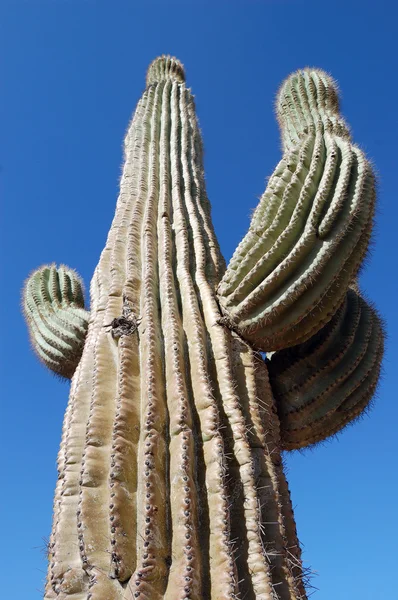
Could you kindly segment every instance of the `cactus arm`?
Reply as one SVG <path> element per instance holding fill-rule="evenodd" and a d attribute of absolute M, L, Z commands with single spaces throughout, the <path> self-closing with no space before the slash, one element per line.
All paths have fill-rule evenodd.
<path fill-rule="evenodd" d="M 336 433 L 361 414 L 369 404 L 377 386 L 382 359 L 384 343 L 383 323 L 374 308 L 365 301 L 354 288 L 349 288 L 345 301 L 327 325 L 312 338 L 303 344 L 273 354 L 269 364 L 270 378 L 281 422 L 281 432 L 282 442 L 285 449 L 301 448 L 318 442 Z"/>
<path fill-rule="evenodd" d="M 238 247 L 219 286 L 219 301 L 227 321 L 249 341 L 259 348 L 270 351 L 293 345 L 306 340 L 329 320 L 342 302 L 347 288 L 362 262 L 369 241 L 375 202 L 374 177 L 371 168 L 362 151 L 352 144 L 347 127 L 338 112 L 337 94 L 334 82 L 322 71 L 304 70 L 291 75 L 282 87 L 278 97 L 277 108 L 285 149 L 284 157 L 276 169 L 254 214 L 249 231 Z"/>
<path fill-rule="evenodd" d="M 74 271 L 62 265 L 58 268 L 54 265 L 41 267 L 33 272 L 26 281 L 23 292 L 23 309 L 33 349 L 42 363 L 59 376 L 70 379 L 76 369 L 81 357 L 88 327 L 89 314 L 84 308 L 83 288 L 81 280 Z"/>

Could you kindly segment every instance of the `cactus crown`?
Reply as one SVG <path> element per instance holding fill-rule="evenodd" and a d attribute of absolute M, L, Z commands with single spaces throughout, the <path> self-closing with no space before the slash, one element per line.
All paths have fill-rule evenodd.
<path fill-rule="evenodd" d="M 150 65 L 147 72 L 146 83 L 148 87 L 153 84 L 167 79 L 181 83 L 185 83 L 185 73 L 184 68 L 181 62 L 175 58 L 167 55 L 162 55 L 154 60 Z"/>
<path fill-rule="evenodd" d="M 278 92 L 276 104 L 276 111 L 285 147 L 289 147 L 296 144 L 306 135 L 318 130 L 327 131 L 348 139 L 350 138 L 349 130 L 344 120 L 340 115 L 338 88 L 332 77 L 322 70 L 306 68 L 290 75 L 285 81 Z"/>

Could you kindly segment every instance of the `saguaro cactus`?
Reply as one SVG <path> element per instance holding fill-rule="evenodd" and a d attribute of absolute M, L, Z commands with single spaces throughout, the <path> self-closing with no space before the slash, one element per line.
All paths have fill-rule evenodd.
<path fill-rule="evenodd" d="M 268 379 L 268 366 L 254 348 L 276 349 L 310 338 L 334 317 L 342 331 L 331 345 L 342 362 L 348 343 L 345 339 L 342 302 L 366 248 L 372 218 L 374 195 L 371 171 L 362 154 L 351 145 L 345 125 L 339 116 L 331 80 L 318 70 L 296 74 L 287 84 L 291 92 L 285 108 L 287 154 L 271 180 L 248 234 L 227 270 L 215 237 L 204 183 L 201 140 L 192 95 L 185 85 L 184 68 L 175 58 L 160 57 L 148 68 L 147 85 L 126 135 L 124 167 L 114 221 L 91 283 L 91 311 L 83 353 L 74 372 L 59 455 L 46 598 L 82 600 L 150 599 L 187 600 L 304 600 L 306 595 L 301 557 L 287 484 L 282 470 L 279 412 L 284 436 L 287 397 L 281 395 L 287 363 L 275 353 L 271 364 L 276 403 Z M 293 318 L 267 318 L 267 307 L 282 303 L 283 289 Z M 272 243 L 281 245 L 279 264 L 287 254 L 292 259 L 287 277 L 269 252 Z M 352 358 L 345 378 L 361 385 L 366 378 L 352 379 L 356 364 L 365 371 L 364 349 L 362 362 Z M 370 359 L 375 370 L 381 359 L 380 328 L 372 327 L 378 343 Z M 257 299 L 247 312 L 235 308 L 253 288 Z M 54 334 L 45 342 L 56 347 L 60 336 Z M 338 367 L 328 369 L 328 381 L 340 372 Z M 311 425 L 312 413 L 308 410 L 302 424 Z M 272 286 L 262 284 L 272 270 Z M 287 323 L 294 326 L 294 336 L 287 335 Z M 33 340 L 39 328 L 30 327 Z M 307 283 L 298 285 L 303 273 Z M 323 437 L 330 433 L 328 422 Z"/>

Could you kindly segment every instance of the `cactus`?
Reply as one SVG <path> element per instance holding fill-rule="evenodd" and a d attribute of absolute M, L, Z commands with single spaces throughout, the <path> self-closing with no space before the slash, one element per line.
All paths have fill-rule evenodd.
<path fill-rule="evenodd" d="M 81 358 L 88 327 L 88 313 L 84 308 L 83 286 L 80 278 L 74 271 L 62 265 L 58 269 L 53 265 L 41 267 L 32 273 L 26 282 L 23 293 L 23 308 L 33 348 L 44 365 L 61 377 L 71 378 Z"/>
<path fill-rule="evenodd" d="M 280 89 L 277 100 L 277 112 L 285 153 L 270 179 L 266 190 L 253 216 L 249 231 L 236 250 L 219 287 L 219 299 L 227 323 L 258 348 L 267 351 L 279 350 L 305 341 L 329 321 L 343 300 L 348 286 L 355 276 L 366 252 L 374 213 L 375 189 L 372 170 L 362 151 L 351 143 L 347 126 L 340 115 L 336 86 L 333 80 L 322 71 L 306 69 L 290 76 Z"/>
<path fill-rule="evenodd" d="M 267 366 L 254 347 L 258 346 L 226 300 L 227 285 L 248 289 L 256 279 L 262 251 L 269 258 L 277 279 L 279 271 L 264 245 L 253 252 L 245 239 L 252 272 L 249 284 L 235 257 L 227 271 L 213 230 L 203 174 L 202 145 L 193 99 L 181 63 L 172 57 L 159 57 L 149 67 L 146 90 L 138 104 L 125 139 L 125 161 L 114 220 L 92 280 L 90 321 L 82 355 L 73 377 L 58 460 L 58 480 L 55 495 L 46 598 L 82 600 L 189 600 L 305 600 L 305 577 L 288 488 L 282 465 L 278 404 L 272 395 Z M 305 206 L 292 231 L 274 230 L 293 255 L 298 282 L 300 268 L 313 285 L 310 297 L 302 289 L 288 313 L 306 326 L 288 339 L 284 317 L 273 321 L 267 334 L 268 322 L 261 318 L 261 339 L 278 340 L 275 346 L 317 333 L 338 309 L 350 281 L 366 248 L 373 208 L 373 178 L 364 157 L 350 142 L 343 122 L 323 99 L 322 107 L 308 109 L 306 131 L 301 127 L 303 115 L 288 115 L 287 143 L 295 147 L 269 183 L 279 190 L 289 161 L 295 157 L 297 169 L 283 218 L 275 221 L 284 226 L 294 204 Z M 307 250 L 299 257 L 292 244 L 300 245 L 303 217 L 314 204 L 320 243 L 305 237 Z M 266 208 L 267 193 L 253 219 L 262 226 L 278 212 L 278 195 Z M 308 169 L 311 174 L 311 186 L 298 183 Z M 344 173 L 332 184 L 323 173 Z M 281 283 L 293 296 L 293 277 Z M 273 299 L 261 293 L 261 310 Z M 309 169 L 308 158 L 313 155 L 316 167 Z M 339 260 L 330 261 L 330 247 Z M 271 383 L 278 390 L 278 372 Z M 317 125 L 307 125 L 311 114 Z M 346 241 L 348 226 L 353 239 Z M 248 239 L 258 234 L 251 228 Z"/>
<path fill-rule="evenodd" d="M 281 440 L 284 449 L 290 450 L 304 447 L 318 442 L 339 431 L 363 412 L 371 400 L 378 382 L 383 352 L 383 324 L 375 309 L 366 302 L 354 289 L 349 289 L 344 302 L 333 317 L 331 321 L 309 340 L 303 344 L 275 353 L 269 363 L 269 371 L 281 425 Z"/>

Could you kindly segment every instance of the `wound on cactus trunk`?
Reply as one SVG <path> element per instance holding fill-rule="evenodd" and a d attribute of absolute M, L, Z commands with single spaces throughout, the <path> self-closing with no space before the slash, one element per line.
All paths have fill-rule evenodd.
<path fill-rule="evenodd" d="M 226 270 L 214 231 L 204 181 L 201 139 L 192 94 L 186 86 L 183 65 L 172 57 L 157 58 L 149 68 L 146 87 L 125 138 L 125 160 L 115 216 L 92 280 L 90 315 L 84 311 L 78 281 L 69 270 L 46 267 L 33 274 L 26 285 L 25 312 L 35 350 L 51 369 L 73 375 L 60 448 L 45 599 L 84 600 L 244 600 L 306 600 L 305 577 L 289 492 L 280 455 L 290 431 L 291 384 L 286 385 L 291 361 L 294 379 L 295 351 L 308 367 L 308 382 L 296 382 L 305 394 L 296 415 L 303 430 L 314 428 L 323 438 L 344 421 L 317 418 L 330 412 L 311 385 L 329 387 L 312 357 L 322 365 L 327 360 L 321 351 L 328 342 L 337 358 L 326 371 L 331 380 L 349 355 L 342 394 L 333 400 L 333 416 L 343 406 L 357 414 L 358 404 L 350 401 L 356 391 L 367 398 L 373 391 L 381 359 L 382 331 L 376 316 L 350 288 L 366 249 L 372 222 L 374 199 L 373 174 L 362 152 L 351 143 L 347 128 L 338 113 L 337 94 L 332 80 L 321 71 L 307 70 L 292 75 L 279 92 L 278 109 L 286 151 L 257 209 L 249 231 Z M 366 321 L 357 320 L 350 338 L 345 338 L 345 316 L 352 300 L 358 303 Z M 268 366 L 256 349 L 282 350 L 273 354 L 269 381 Z M 308 407 L 307 396 L 318 402 L 315 413 Z M 376 374 L 367 379 L 368 362 Z M 68 347 L 77 348 L 71 361 Z M 282 354 L 289 345 L 293 354 Z"/>

